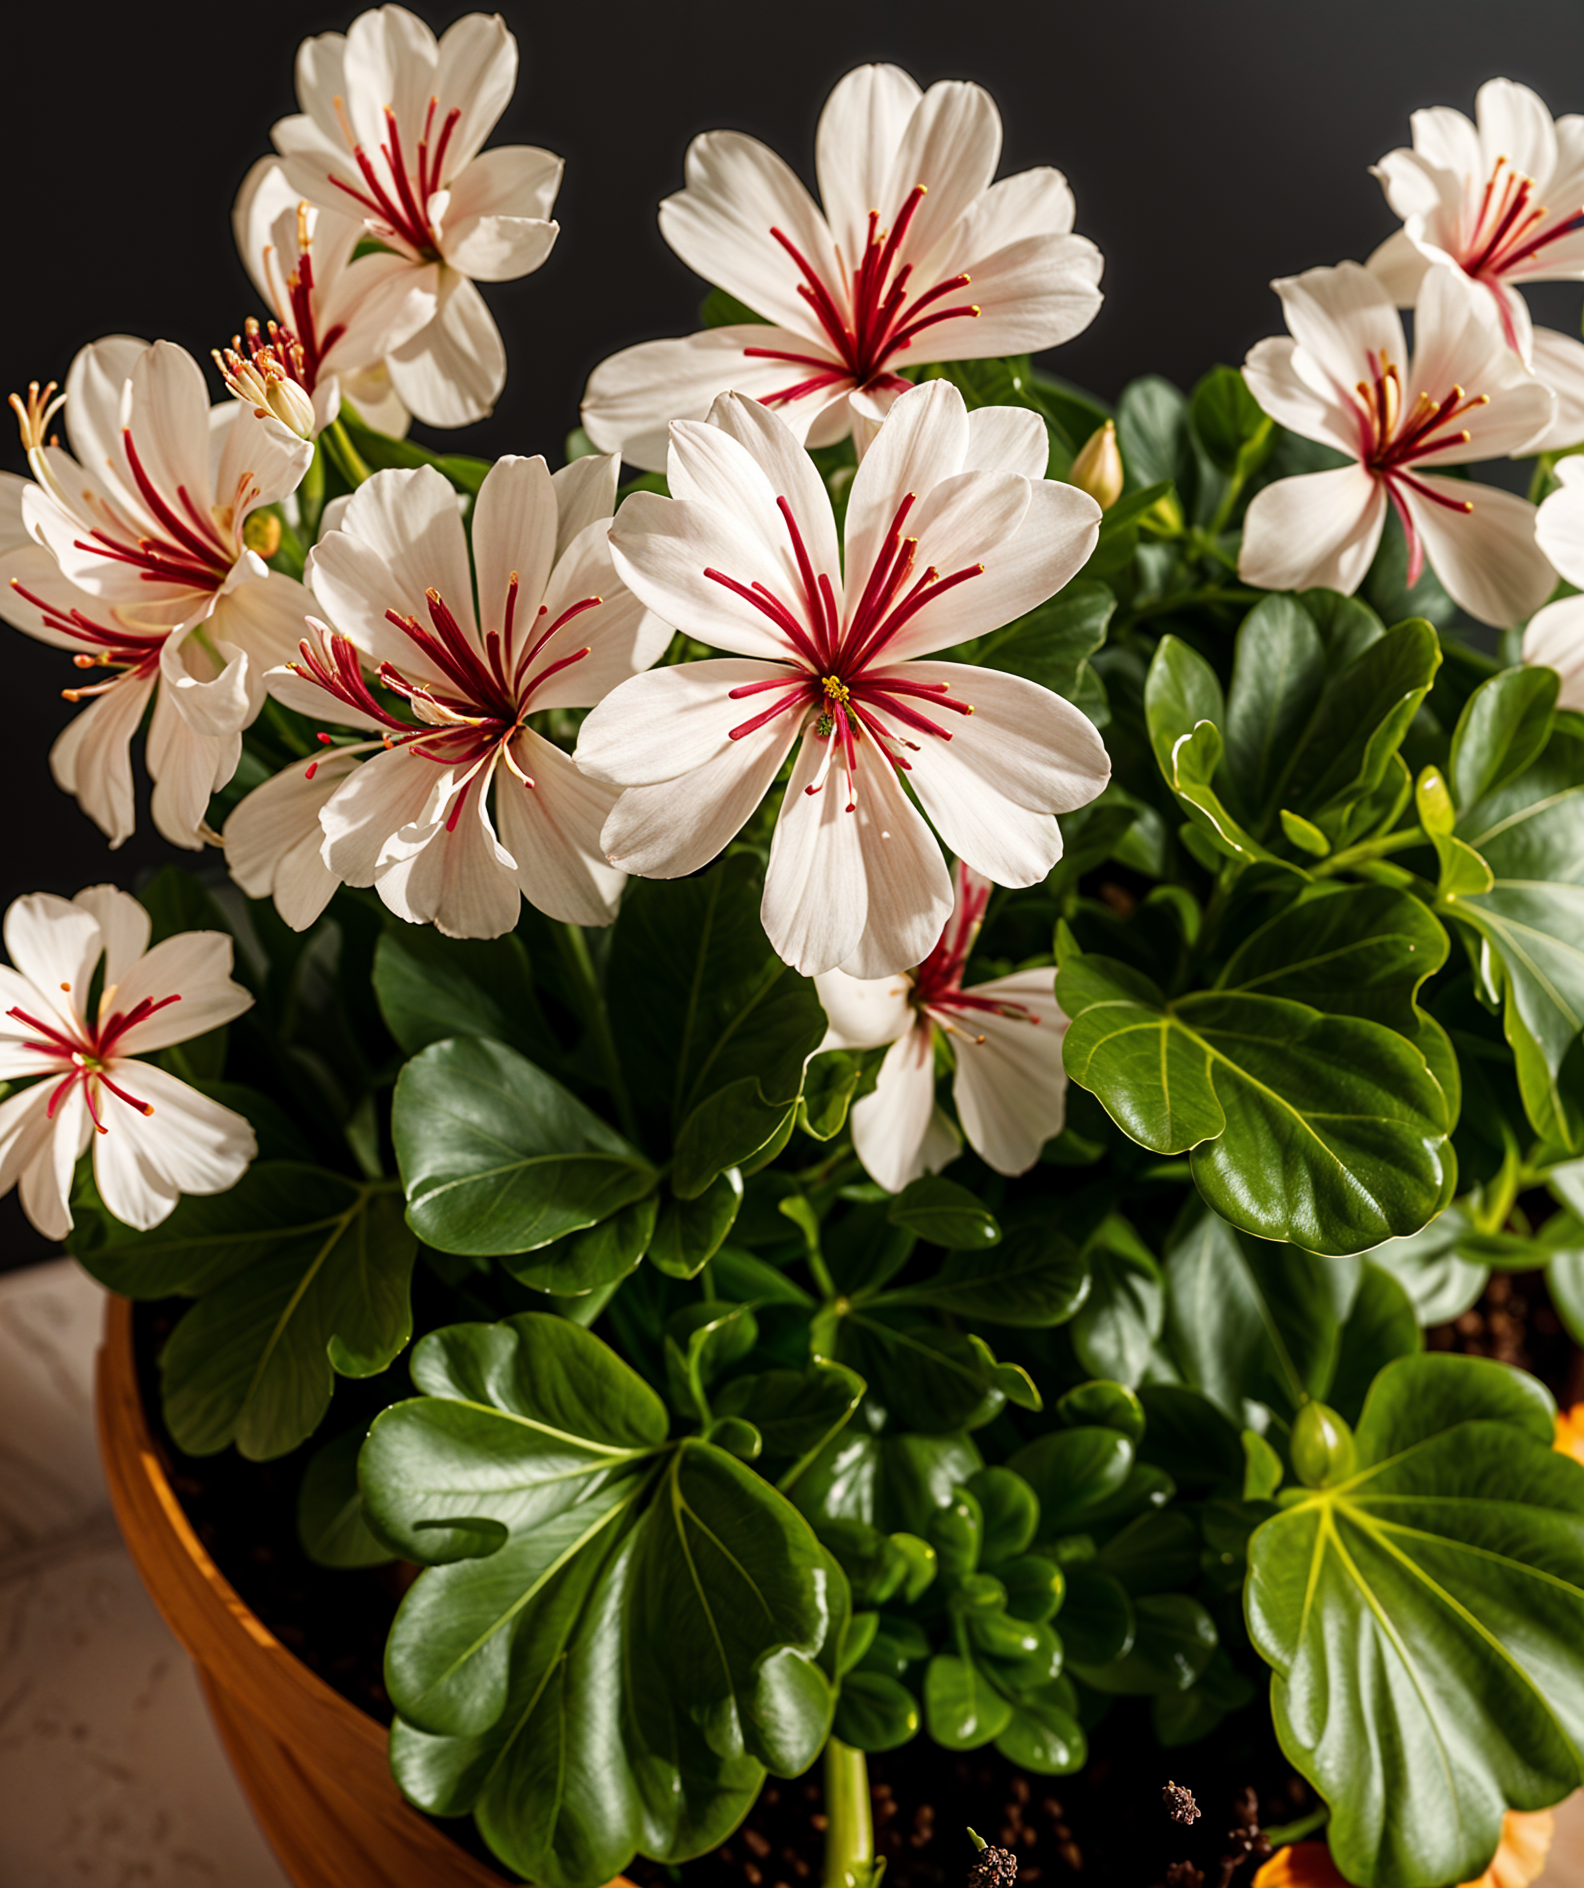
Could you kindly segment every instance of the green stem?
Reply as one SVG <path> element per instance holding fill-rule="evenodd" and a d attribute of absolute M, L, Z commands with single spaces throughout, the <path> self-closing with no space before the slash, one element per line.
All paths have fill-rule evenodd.
<path fill-rule="evenodd" d="M 1263 1832 L 1273 1849 L 1298 1841 L 1324 1827 L 1329 1817 L 1329 1808 L 1322 1804 L 1318 1809 L 1306 1816 L 1288 1824 L 1267 1828 Z"/>
<path fill-rule="evenodd" d="M 355 488 L 372 476 L 372 471 L 357 451 L 339 416 L 321 435 L 331 456 L 344 476 Z"/>
<path fill-rule="evenodd" d="M 824 1752 L 824 1793 L 827 1822 L 824 1888 L 866 1888 L 872 1879 L 875 1859 L 869 1782 L 865 1754 L 830 1736 Z"/>
<path fill-rule="evenodd" d="M 636 1118 L 621 1068 L 607 1010 L 580 927 L 572 923 L 553 925 L 558 952 L 573 981 L 577 1007 L 593 1039 L 607 1087 L 613 1099 L 624 1134 L 636 1145 L 639 1139 Z"/>
<path fill-rule="evenodd" d="M 325 458 L 328 451 L 322 440 L 317 442 L 315 452 L 298 491 L 298 503 L 306 537 L 311 542 L 317 538 L 320 519 L 324 505 L 325 485 Z"/>
<path fill-rule="evenodd" d="M 1310 868 L 1316 876 L 1327 876 L 1352 867 L 1361 862 L 1382 857 L 1390 853 L 1430 843 L 1422 827 L 1416 826 L 1362 842 L 1336 853 Z"/>

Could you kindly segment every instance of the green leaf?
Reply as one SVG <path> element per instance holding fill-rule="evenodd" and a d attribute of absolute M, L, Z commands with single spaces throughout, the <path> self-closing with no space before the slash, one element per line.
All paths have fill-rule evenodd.
<path fill-rule="evenodd" d="M 1238 1425 L 1201 1393 L 1181 1384 L 1156 1383 L 1143 1385 L 1138 1393 L 1145 1412 L 1146 1428 L 1140 1451 L 1143 1460 L 1162 1469 L 1187 1492 L 1240 1492 L 1246 1472 Z"/>
<path fill-rule="evenodd" d="M 1551 1448 L 1554 1407 L 1537 1381 L 1488 1361 L 1430 1354 L 1396 1360 L 1376 1378 L 1355 1435 L 1359 1469 L 1339 1486 L 1307 1491 L 1253 1534 L 1246 1606 L 1251 1638 L 1273 1670 L 1272 1705 L 1283 1750 L 1331 1805 L 1329 1840 L 1340 1870 L 1367 1888 L 1418 1888 L 1477 1876 L 1497 1846 L 1505 1808 L 1535 1809 L 1556 1802 L 1580 1783 L 1584 1720 L 1584 1472 Z"/>
<path fill-rule="evenodd" d="M 1007 1467 L 1029 1484 L 1039 1502 L 1042 1534 L 1047 1539 L 1084 1530 L 1102 1502 L 1122 1487 L 1134 1463 L 1134 1442 L 1124 1433 L 1098 1427 L 1086 1427 L 1050 1433 L 1035 1439 L 1010 1457 Z"/>
<path fill-rule="evenodd" d="M 830 1443 L 792 1491 L 797 1505 L 822 1531 L 832 1521 L 856 1521 L 890 1534 L 922 1534 L 935 1510 L 951 1501 L 954 1489 L 966 1483 L 983 1462 L 969 1435 L 961 1433 L 938 1436 L 866 1433 L 849 1428 Z"/>
<path fill-rule="evenodd" d="M 1560 680 L 1555 671 L 1543 667 L 1521 666 L 1499 671 L 1474 691 L 1464 707 L 1453 736 L 1448 772 L 1453 798 L 1460 807 L 1472 807 L 1537 762 L 1549 739 Z"/>
<path fill-rule="evenodd" d="M 386 1564 L 394 1557 L 364 1523 L 357 1477 L 357 1460 L 365 1432 L 353 1428 L 320 1446 L 309 1461 L 300 1486 L 297 1510 L 298 1537 L 308 1558 L 321 1566 L 356 1569 Z"/>
<path fill-rule="evenodd" d="M 1021 1694 L 1014 1703 L 1010 1722 L 994 1741 L 997 1751 L 1016 1767 L 1040 1775 L 1064 1775 L 1082 1769 L 1087 1761 L 1087 1744 L 1084 1732 L 1074 1713 L 1071 1688 L 1058 1683 Z"/>
<path fill-rule="evenodd" d="M 536 1290 L 565 1297 L 583 1296 L 620 1281 L 634 1270 L 648 1250 L 656 1224 L 658 1199 L 651 1193 L 595 1225 L 568 1234 L 524 1256 L 506 1259 L 506 1269 L 521 1283 Z"/>
<path fill-rule="evenodd" d="M 797 1122 L 813 1138 L 824 1142 L 834 1138 L 846 1124 L 849 1108 L 863 1079 L 864 1067 L 858 1057 L 841 1050 L 828 1050 L 814 1056 L 807 1065 Z"/>
<path fill-rule="evenodd" d="M 393 467 L 435 466 L 461 493 L 476 495 L 493 462 L 469 456 L 435 454 L 409 439 L 395 439 L 367 427 L 343 401 L 340 417 L 360 457 L 373 471 Z"/>
<path fill-rule="evenodd" d="M 887 1216 L 891 1224 L 938 1246 L 976 1250 L 995 1245 L 1002 1235 L 998 1223 L 976 1197 L 965 1188 L 941 1177 L 926 1174 L 910 1183 L 890 1206 Z"/>
<path fill-rule="evenodd" d="M 714 1257 L 733 1227 L 743 1199 L 743 1182 L 736 1168 L 727 1168 L 695 1199 L 667 1198 L 648 1249 L 650 1262 L 670 1276 L 692 1278 Z"/>
<path fill-rule="evenodd" d="M 901 1426 L 925 1435 L 938 1435 L 992 1421 L 1009 1397 L 1027 1407 L 1038 1407 L 1039 1397 L 1026 1373 L 1016 1365 L 1000 1363 L 977 1334 L 964 1335 L 932 1325 L 854 1311 L 833 1320 L 834 1357 L 860 1374 L 878 1402 Z M 825 1341 L 817 1329 L 816 1344 Z"/>
<path fill-rule="evenodd" d="M 1452 1321 L 1478 1301 L 1489 1275 L 1489 1264 L 1481 1259 L 1474 1229 L 1465 1212 L 1456 1205 L 1447 1209 L 1418 1234 L 1387 1242 L 1372 1251 L 1371 1262 L 1395 1277 L 1407 1293 L 1419 1323 L 1426 1326 Z"/>
<path fill-rule="evenodd" d="M 417 1245 L 404 1225 L 399 1197 L 334 1174 L 284 1162 L 254 1167 L 239 1186 L 212 1202 L 219 1210 L 205 1216 L 205 1236 L 224 1240 L 240 1262 L 184 1315 L 160 1356 L 165 1419 L 177 1446 L 194 1455 L 215 1453 L 232 1443 L 249 1459 L 262 1460 L 288 1453 L 315 1432 L 329 1405 L 336 1375 L 366 1377 L 387 1368 L 412 1334 L 409 1283 Z"/>
<path fill-rule="evenodd" d="M 1135 1391 L 1119 1381 L 1099 1380 L 1078 1385 L 1063 1394 L 1057 1403 L 1057 1411 L 1063 1422 L 1071 1426 L 1091 1425 L 1121 1431 L 1136 1444 L 1143 1438 L 1146 1425 L 1143 1407 Z"/>
<path fill-rule="evenodd" d="M 1007 1728 L 1012 1714 L 1012 1704 L 974 1661 L 951 1654 L 936 1654 L 926 1667 L 924 1690 L 925 1721 L 931 1739 L 948 1750 L 972 1749 L 991 1741 Z"/>
<path fill-rule="evenodd" d="M 1202 1674 L 1187 1691 L 1161 1692 L 1152 1700 L 1151 1719 L 1155 1735 L 1164 1748 L 1175 1748 L 1200 1741 L 1214 1732 L 1227 1715 L 1251 1703 L 1255 1688 L 1248 1678 L 1233 1666 L 1224 1647 L 1218 1647 Z"/>
<path fill-rule="evenodd" d="M 1117 407 L 1117 433 L 1129 487 L 1151 485 L 1170 480 L 1182 487 L 1192 471 L 1192 453 L 1188 427 L 1188 403 L 1179 390 L 1159 376 L 1146 376 L 1127 384 Z"/>
<path fill-rule="evenodd" d="M 696 1199 L 717 1183 L 721 1175 L 734 1167 L 750 1171 L 784 1147 L 797 1120 L 800 1102 L 768 1103 L 762 1101 L 757 1077 L 746 1075 L 708 1097 L 691 1112 L 676 1139 L 671 1178 L 673 1192 L 683 1200 Z"/>
<path fill-rule="evenodd" d="M 1079 578 L 1034 611 L 984 639 L 963 657 L 978 665 L 1022 676 L 1070 700 L 1075 700 L 1090 656 L 1104 643 L 1107 627 L 1116 607 L 1116 596 L 1104 583 Z"/>
<path fill-rule="evenodd" d="M 1261 462 L 1272 440 L 1273 423 L 1248 390 L 1239 369 L 1217 365 L 1198 382 L 1191 395 L 1189 411 L 1195 433 L 1215 467 L 1223 473 L 1245 476 Z"/>
<path fill-rule="evenodd" d="M 1360 1262 L 1322 1258 L 1292 1246 L 1267 1243 L 1242 1234 L 1212 1212 L 1202 1212 L 1190 1224 L 1168 1252 L 1169 1346 L 1186 1382 L 1214 1401 L 1233 1421 L 1242 1424 L 1245 1399 L 1253 1399 L 1290 1416 L 1307 1398 L 1326 1395 L 1336 1366 L 1341 1330 L 1360 1285 Z"/>
<path fill-rule="evenodd" d="M 400 1715 L 392 1740 L 393 1769 L 412 1798 L 438 1814 L 473 1809 L 487 1841 L 506 1865 L 553 1888 L 587 1888 L 621 1870 L 638 1850 L 667 1861 L 716 1845 L 745 1811 L 767 1768 L 792 1775 L 812 1760 L 829 1729 L 833 1697 L 817 1662 L 833 1617 L 825 1602 L 826 1558 L 805 1522 L 762 1478 L 720 1449 L 694 1439 L 666 1447 L 664 1411 L 649 1389 L 598 1340 L 563 1320 L 529 1314 L 498 1325 L 459 1325 L 432 1335 L 414 1355 L 414 1379 L 427 1394 L 383 1412 L 370 1434 L 360 1472 L 373 1524 L 411 1557 L 430 1562 L 397 1614 L 387 1658 L 387 1684 Z"/>
<path fill-rule="evenodd" d="M 1189 1689 L 1207 1668 L 1219 1642 L 1213 1618 L 1199 1602 L 1185 1593 L 1149 1595 L 1134 1602 L 1136 1629 L 1131 1649 L 1122 1658 L 1103 1666 L 1072 1664 L 1074 1675 L 1096 1690 L 1116 1695 L 1151 1695 Z"/>
<path fill-rule="evenodd" d="M 919 1730 L 921 1718 L 918 1700 L 896 1677 L 861 1669 L 844 1677 L 833 1726 L 834 1735 L 846 1744 L 870 1754 L 895 1749 L 912 1740 Z"/>
<path fill-rule="evenodd" d="M 753 1424 L 762 1437 L 765 1457 L 773 1463 L 793 1465 L 777 1481 L 785 1493 L 808 1465 L 845 1427 L 865 1393 L 864 1380 L 843 1366 L 817 1359 L 804 1372 L 780 1369 L 733 1379 L 713 1401 L 716 1414 L 735 1415 Z"/>
<path fill-rule="evenodd" d="M 408 1201 L 408 1221 L 424 1240 L 444 1251 L 484 1255 L 533 1251 L 616 1212 L 653 1190 L 657 1176 L 642 1156 L 566 1090 L 515 1051 L 487 1039 L 464 1037 L 433 1044 L 405 1066 L 396 1085 L 391 1129 Z"/>
<path fill-rule="evenodd" d="M 766 319 L 720 287 L 713 287 L 701 302 L 699 313 L 704 328 L 714 328 L 747 324 L 762 324 Z"/>
<path fill-rule="evenodd" d="M 1355 1420 L 1379 1371 L 1394 1359 L 1418 1352 L 1423 1342 L 1414 1304 L 1403 1284 L 1387 1269 L 1373 1262 L 1373 1256 L 1363 1264 L 1359 1288 L 1342 1331 L 1336 1369 L 1326 1398 L 1345 1419 Z"/>
<path fill-rule="evenodd" d="M 964 1486 L 978 1504 L 982 1525 L 980 1564 L 993 1569 L 1023 1554 L 1037 1536 L 1039 1528 L 1039 1503 L 1032 1489 L 1017 1475 L 1004 1467 L 990 1467 L 977 1471 Z"/>
<path fill-rule="evenodd" d="M 1153 1255 L 1119 1214 L 1109 1216 L 1083 1253 L 1089 1268 L 1089 1290 L 1078 1310 L 1072 1326 L 1073 1347 L 1083 1367 L 1130 1389 L 1143 1379 L 1164 1324 L 1164 1293 L 1161 1273 Z"/>
<path fill-rule="evenodd" d="M 1442 1203 L 1450 1123 L 1447 1099 L 1418 1048 L 1391 1029 L 1361 1018 L 1327 1015 L 1301 1002 L 1243 991 L 1190 993 L 1170 1003 L 1150 979 L 1114 960 L 1069 952 L 1058 971 L 1057 999 L 1072 1020 L 1064 1041 L 1064 1064 L 1071 1079 L 1096 1094 L 1119 1128 L 1159 1155 L 1190 1152 L 1194 1180 L 1209 1205 L 1242 1230 L 1328 1253 L 1357 1252 L 1390 1237 L 1419 1231 Z"/>
<path fill-rule="evenodd" d="M 446 1038 L 463 1035 L 491 1037 L 536 1060 L 548 1060 L 556 1054 L 556 1045 L 540 1011 L 527 952 L 515 934 L 487 941 L 444 937 L 427 927 L 395 922 L 379 939 L 374 962 L 374 987 L 383 1019 L 405 1054 L 411 1056 Z"/>
<path fill-rule="evenodd" d="M 1088 1271 L 1076 1247 L 1043 1218 L 1008 1233 L 1002 1243 L 988 1251 L 955 1251 L 935 1278 L 884 1294 L 869 1305 L 918 1305 L 982 1322 L 1040 1328 L 1065 1322 L 1083 1302 L 1088 1288 Z M 922 1232 L 922 1222 L 915 1216 L 911 1223 Z"/>
<path fill-rule="evenodd" d="M 1122 1659 L 1133 1645 L 1136 1629 L 1133 1605 L 1119 1581 L 1090 1561 L 1069 1565 L 1066 1571 L 1066 1593 L 1060 1613 L 1061 1629 L 1069 1660 L 1075 1665 L 1103 1667 Z"/>

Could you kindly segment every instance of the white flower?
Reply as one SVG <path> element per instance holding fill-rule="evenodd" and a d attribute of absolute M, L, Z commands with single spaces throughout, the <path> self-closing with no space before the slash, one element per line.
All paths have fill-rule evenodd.
<path fill-rule="evenodd" d="M 273 313 L 266 340 L 255 321 L 235 347 L 247 358 L 239 362 L 229 349 L 221 363 L 230 381 L 244 379 L 245 370 L 288 387 L 299 386 L 311 403 L 311 435 L 332 422 L 344 395 L 368 424 L 391 436 L 404 436 L 410 420 L 384 363 L 387 352 L 409 339 L 435 315 L 436 295 L 406 258 L 389 252 L 353 257 L 366 228 L 359 218 L 314 207 L 289 185 L 279 158 L 264 158 L 248 171 L 232 214 L 240 257 Z M 237 396 L 257 400 L 257 395 L 233 384 Z"/>
<path fill-rule="evenodd" d="M 935 1101 L 936 1032 L 943 1034 L 954 1055 L 953 1096 L 964 1133 L 988 1165 L 1007 1176 L 1025 1173 L 1035 1164 L 1046 1141 L 1060 1133 L 1064 1119 L 1066 1080 L 1061 1051 L 1067 1021 L 1054 1000 L 1054 965 L 964 988 L 961 980 L 989 898 L 989 881 L 958 862 L 954 911 L 937 944 L 915 971 L 867 982 L 833 969 L 815 980 L 830 1025 L 821 1048 L 863 1049 L 890 1043 L 874 1090 L 854 1104 L 850 1114 L 854 1149 L 869 1175 L 890 1191 L 898 1192 L 923 1173 L 938 1171 L 961 1151 L 957 1131 Z"/>
<path fill-rule="evenodd" d="M 1562 678 L 1557 706 L 1584 712 L 1584 595 L 1564 598 L 1543 608 L 1529 622 L 1523 636 L 1522 657 L 1525 662 L 1554 668 Z M 1562 485 L 1539 506 L 1536 531 L 1537 539 L 1555 567 L 1568 582 L 1584 588 L 1584 459 L 1568 456 L 1555 466 Z"/>
<path fill-rule="evenodd" d="M 825 104 L 815 142 L 822 211 L 785 161 L 752 137 L 721 131 L 695 138 L 686 155 L 686 188 L 660 205 L 661 233 L 684 262 L 773 324 L 730 326 L 626 349 L 597 368 L 584 395 L 583 424 L 595 443 L 651 470 L 666 464 L 668 420 L 703 418 L 721 391 L 740 390 L 780 410 L 800 439 L 822 446 L 874 425 L 908 384 L 899 371 L 938 361 L 1030 352 L 1065 341 L 1085 329 L 1099 308 L 1101 257 L 1092 243 L 1072 233 L 1075 201 L 1063 175 L 1052 168 L 1032 169 L 991 184 L 1001 151 L 1001 119 L 989 94 L 970 82 L 940 82 L 925 93 L 898 67 L 872 64 L 846 74 Z"/>
<path fill-rule="evenodd" d="M 461 426 L 488 415 L 504 384 L 505 358 L 501 336 L 474 282 L 513 280 L 541 266 L 559 231 L 550 214 L 562 171 L 562 160 L 531 146 L 481 147 L 515 89 L 517 43 L 500 17 L 473 13 L 455 22 L 438 42 L 425 24 L 401 6 L 387 5 L 358 16 L 346 35 L 328 33 L 302 42 L 296 62 L 300 114 L 278 122 L 272 134 L 290 188 L 322 209 L 355 217 L 436 307 L 431 320 L 391 349 L 386 362 L 396 396 L 417 418 L 439 426 Z"/>
<path fill-rule="evenodd" d="M 80 590 L 62 575 L 52 556 L 29 536 L 21 519 L 28 481 L 0 473 L 0 618 L 39 640 L 71 652 L 82 675 L 77 685 L 61 691 L 67 701 L 88 703 L 57 738 L 50 752 L 51 774 L 118 848 L 135 827 L 135 794 L 129 744 L 152 700 L 144 757 L 154 784 L 152 811 L 155 826 L 169 842 L 194 850 L 203 847 L 201 831 L 211 795 L 233 775 L 240 755 L 241 736 L 198 733 L 186 722 L 161 674 L 161 656 L 171 631 L 130 628 L 116 608 Z M 183 666 L 190 673 L 218 674 L 218 665 L 201 644 L 188 649 Z"/>
<path fill-rule="evenodd" d="M 1439 476 L 1437 469 L 1518 451 L 1549 421 L 1553 400 L 1506 345 L 1491 302 L 1459 273 L 1442 267 L 1426 272 L 1415 308 L 1415 348 L 1409 360 L 1396 306 L 1375 276 L 1354 262 L 1275 281 L 1292 337 L 1263 340 L 1249 353 L 1242 373 L 1259 405 L 1283 426 L 1349 454 L 1355 464 L 1278 481 L 1258 492 L 1247 512 L 1238 573 L 1245 582 L 1272 589 L 1328 587 L 1351 595 L 1370 567 L 1390 504 L 1402 522 L 1409 549 L 1408 582 L 1415 583 L 1426 558 L 1451 596 L 1472 616 L 1505 627 L 1531 614 L 1555 587 L 1550 565 L 1534 539 L 1534 506 L 1495 487 Z"/>
<path fill-rule="evenodd" d="M 1555 120 L 1533 90 L 1507 79 L 1492 79 L 1476 95 L 1476 124 L 1452 108 L 1432 108 L 1411 114 L 1413 148 L 1393 150 L 1373 170 L 1405 227 L 1373 253 L 1368 265 L 1403 307 L 1412 306 L 1428 268 L 1454 266 L 1491 295 L 1509 345 L 1559 397 L 1555 420 L 1531 446 L 1534 452 L 1577 443 L 1584 435 L 1584 342 L 1548 329 L 1535 330 L 1518 284 L 1551 280 L 1584 280 L 1584 118 L 1574 113 Z"/>
<path fill-rule="evenodd" d="M 4 916 L 4 940 L 13 968 L 0 967 L 0 1080 L 40 1079 L 0 1104 L 0 1194 L 17 1185 L 27 1217 L 46 1237 L 60 1239 L 73 1227 L 69 1199 L 75 1165 L 92 1140 L 95 1185 L 106 1208 L 122 1222 L 144 1230 L 166 1219 L 182 1194 L 214 1194 L 232 1187 L 256 1154 L 255 1136 L 246 1119 L 202 1095 L 155 1064 L 137 1058 L 220 1027 L 250 1007 L 252 997 L 231 979 L 232 940 L 218 932 L 184 932 L 148 950 L 150 919 L 138 901 L 110 886 L 96 886 L 69 900 L 44 893 L 15 900 Z M 102 956 L 102 992 L 90 1007 L 90 989 Z"/>
<path fill-rule="evenodd" d="M 1043 879 L 1062 852 L 1055 814 L 1083 806 L 1105 786 L 1110 766 L 1097 730 L 1067 701 L 1016 675 L 922 658 L 1011 621 L 1046 599 L 1080 568 L 1096 542 L 1100 509 L 1088 496 L 1042 478 L 1048 448 L 1043 423 L 1027 410 L 983 407 L 970 415 L 950 382 L 932 381 L 900 397 L 854 477 L 845 522 L 845 576 L 827 487 L 794 433 L 777 414 L 746 396 L 722 395 L 706 423 L 676 422 L 668 471 L 671 497 L 637 493 L 625 502 L 610 539 L 618 571 L 653 610 L 692 637 L 731 652 L 726 658 L 657 669 L 621 685 L 583 723 L 576 754 L 582 769 L 626 791 L 603 830 L 605 852 L 625 870 L 653 877 L 681 877 L 710 861 L 742 826 L 797 749 L 770 854 L 761 915 L 777 953 L 809 976 L 842 965 L 859 977 L 882 977 L 919 962 L 939 933 L 951 904 L 950 882 L 935 838 L 904 789 L 903 778 L 956 854 L 999 883 L 1023 887 Z"/>
<path fill-rule="evenodd" d="M 611 921 L 623 876 L 603 859 L 598 835 L 616 796 L 579 772 L 568 755 L 528 724 L 542 710 L 588 706 L 661 653 L 671 633 L 623 586 L 612 566 L 608 541 L 617 475 L 615 458 L 581 458 L 552 477 L 541 458 L 505 458 L 487 474 L 474 505 L 472 536 L 478 600 L 454 490 L 431 468 L 383 471 L 361 486 L 311 555 L 308 576 L 324 617 L 294 663 L 271 679 L 272 691 L 299 712 L 379 737 L 367 746 L 336 749 L 314 766 L 290 769 L 245 799 L 226 826 L 227 860 L 250 895 L 272 894 L 286 921 L 300 928 L 313 920 L 338 882 L 375 886 L 388 907 L 405 919 L 469 938 L 501 935 L 517 922 L 522 897 L 553 918 L 593 926 Z M 395 713 L 370 691 L 365 667 L 402 707 Z"/>

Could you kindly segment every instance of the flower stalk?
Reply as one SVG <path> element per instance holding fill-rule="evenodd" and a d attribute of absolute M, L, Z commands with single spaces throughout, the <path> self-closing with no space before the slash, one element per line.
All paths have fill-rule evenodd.
<path fill-rule="evenodd" d="M 824 1795 L 827 1820 L 824 1888 L 873 1888 L 880 1871 L 875 1860 L 870 1790 L 865 1753 L 831 1736 L 824 1751 Z"/>

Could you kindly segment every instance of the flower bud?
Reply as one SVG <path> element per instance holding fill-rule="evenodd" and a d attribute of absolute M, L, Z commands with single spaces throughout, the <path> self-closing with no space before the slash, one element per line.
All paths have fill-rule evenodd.
<path fill-rule="evenodd" d="M 1104 512 L 1114 506 L 1123 492 L 1124 470 L 1113 421 L 1108 420 L 1090 436 L 1074 459 L 1066 482 L 1094 497 Z"/>
<path fill-rule="evenodd" d="M 1352 1431 L 1344 1420 L 1332 1409 L 1316 1400 L 1309 1400 L 1297 1413 L 1292 1426 L 1290 1444 L 1292 1464 L 1301 1481 L 1310 1488 L 1330 1486 L 1347 1479 L 1353 1472 L 1356 1464 L 1356 1451 Z"/>
<path fill-rule="evenodd" d="M 273 510 L 260 510 L 249 514 L 243 525 L 243 541 L 245 547 L 267 561 L 279 552 L 283 534 L 281 519 Z"/>
<path fill-rule="evenodd" d="M 312 399 L 299 384 L 292 380 L 271 378 L 267 382 L 266 404 L 269 411 L 299 437 L 312 441 L 316 430 L 316 418 Z"/>

